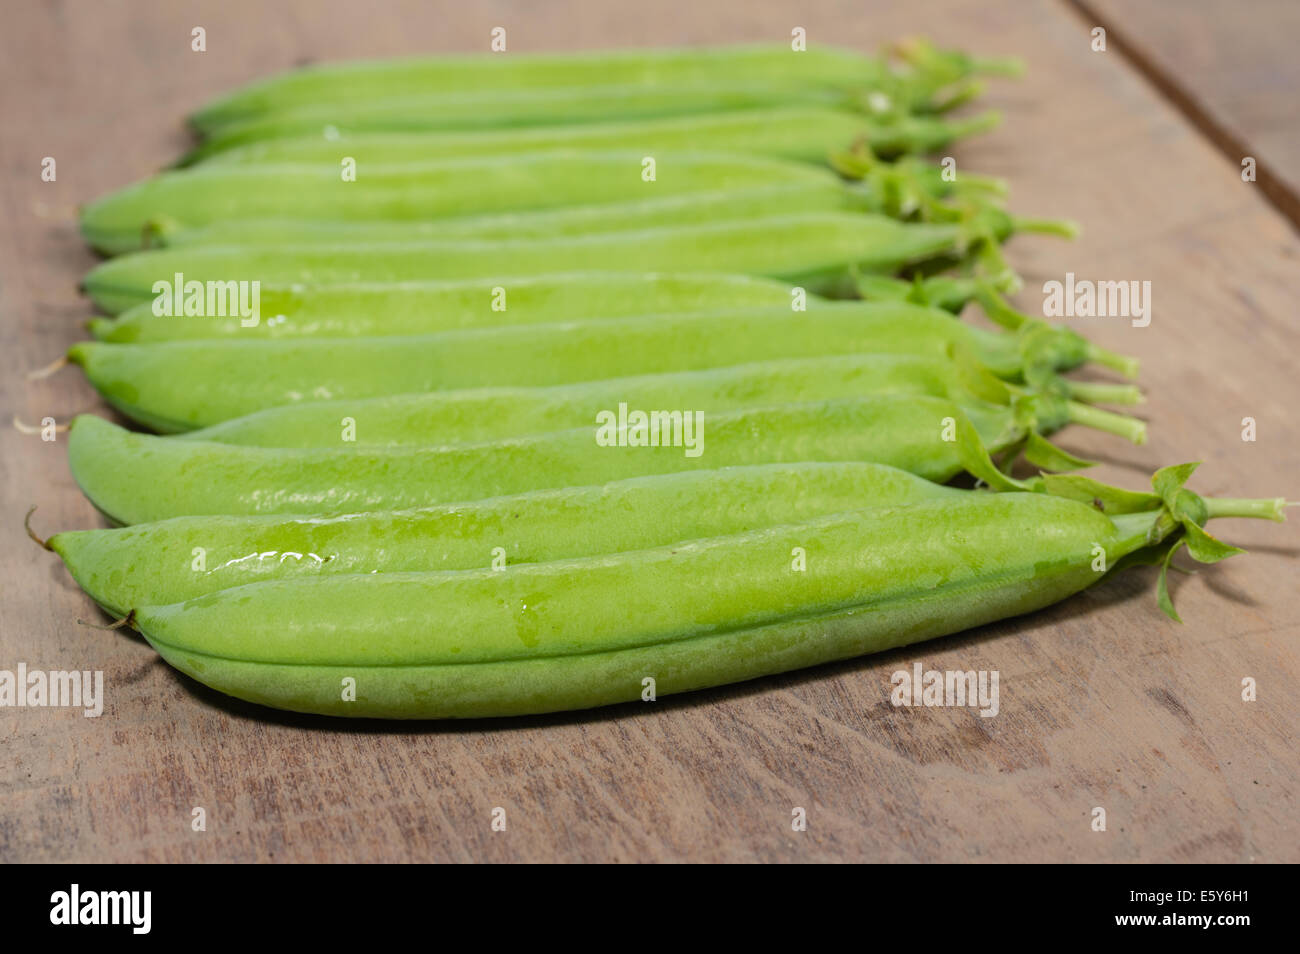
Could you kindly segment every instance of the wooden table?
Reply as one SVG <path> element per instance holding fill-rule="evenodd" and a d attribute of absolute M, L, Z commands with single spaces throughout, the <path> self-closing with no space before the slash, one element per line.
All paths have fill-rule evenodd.
<path fill-rule="evenodd" d="M 1157 612 L 1152 571 L 1136 571 L 1046 612 L 903 651 L 695 695 L 589 714 L 452 725 L 352 724 L 285 715 L 230 701 L 178 676 L 138 640 L 77 625 L 100 618 L 54 558 L 27 541 L 20 524 L 31 503 L 41 532 L 98 524 L 67 472 L 64 447 L 6 429 L 0 438 L 4 520 L 0 668 L 103 669 L 109 698 L 100 719 L 61 709 L 0 709 L 0 859 L 12 861 L 517 860 L 1298 861 L 1296 528 L 1234 521 L 1218 529 L 1252 553 L 1176 581 L 1182 627 Z M 511 51 L 783 38 L 802 25 L 812 40 L 867 47 L 921 29 L 946 44 L 1027 58 L 1028 79 L 995 85 L 989 100 L 1006 112 L 1004 128 L 957 151 L 960 167 L 1002 175 L 1014 184 L 1013 207 L 1028 214 L 1074 216 L 1087 226 L 1082 240 L 1018 239 L 1010 254 L 1028 281 L 1022 304 L 1037 310 L 1041 283 L 1072 270 L 1079 278 L 1151 280 L 1155 315 L 1148 328 L 1094 319 L 1083 329 L 1105 345 L 1141 356 L 1153 439 L 1142 449 L 1067 431 L 1066 447 L 1105 460 L 1097 476 L 1139 488 L 1158 464 L 1203 459 L 1194 487 L 1207 494 L 1300 496 L 1300 395 L 1294 298 L 1300 247 L 1292 222 L 1221 146 L 1146 79 L 1139 60 L 1165 44 L 1166 75 L 1211 59 L 1225 77 L 1245 68 L 1296 133 L 1293 88 L 1267 69 L 1292 55 L 1267 39 L 1295 33 L 1228 3 L 1197 3 L 1196 50 L 1158 15 L 1127 24 L 1128 5 L 1004 2 L 905 4 L 730 2 L 459 4 L 194 2 L 15 4 L 0 40 L 1 297 L 4 407 L 31 421 L 102 407 L 75 371 L 25 381 L 78 337 L 90 311 L 75 285 L 93 260 L 75 234 L 76 205 L 157 170 L 186 145 L 182 114 L 233 84 L 311 59 L 486 48 L 491 27 L 506 25 Z M 1002 712 L 985 720 L 969 709 L 893 709 L 889 674 L 918 660 L 935 669 L 998 669 Z M 1191 84 L 1178 93 L 1259 152 L 1278 180 L 1294 181 L 1297 158 L 1265 122 Z M 1126 46 L 1093 53 L 1088 30 L 1103 15 Z M 1236 52 L 1218 50 L 1219 22 L 1232 17 Z M 191 27 L 206 27 L 207 53 L 190 52 Z M 57 158 L 57 182 L 40 181 L 43 156 Z M 1242 678 L 1258 680 L 1258 702 L 1241 701 Z M 808 810 L 807 832 L 791 831 L 794 807 Z M 1257 420 L 1258 441 L 1242 442 L 1242 418 Z M 495 807 L 506 809 L 507 831 L 490 830 Z M 193 808 L 206 809 L 206 832 L 191 830 Z M 1092 831 L 1093 808 L 1106 809 L 1107 831 Z"/>

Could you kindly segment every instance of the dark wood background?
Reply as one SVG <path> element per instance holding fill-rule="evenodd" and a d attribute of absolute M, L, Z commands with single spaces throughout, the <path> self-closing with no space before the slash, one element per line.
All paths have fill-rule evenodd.
<path fill-rule="evenodd" d="M 178 676 L 136 639 L 77 625 L 98 616 L 55 558 L 28 542 L 20 523 L 32 503 L 42 533 L 98 523 L 68 474 L 63 446 L 5 430 L 0 438 L 4 520 L 0 668 L 104 669 L 109 700 L 99 720 L 58 709 L 0 709 L 0 861 L 518 860 L 1225 861 L 1298 861 L 1296 527 L 1229 522 L 1217 531 L 1252 552 L 1176 582 L 1182 627 L 1157 613 L 1152 572 L 1136 571 L 1046 612 L 899 652 L 657 703 L 568 716 L 450 725 L 353 724 L 283 715 L 232 702 Z M 1005 126 L 956 152 L 962 167 L 1009 178 L 1017 211 L 1078 218 L 1087 230 L 1078 242 L 1018 239 L 1010 255 L 1027 279 L 1026 308 L 1045 279 L 1063 276 L 1153 281 L 1151 327 L 1092 321 L 1085 330 L 1107 346 L 1141 356 L 1153 440 L 1142 449 L 1067 431 L 1062 444 L 1106 461 L 1098 476 L 1140 488 L 1156 465 L 1203 459 L 1194 487 L 1205 494 L 1300 496 L 1300 389 L 1297 378 L 1295 183 L 1300 179 L 1294 48 L 1300 9 L 1293 3 L 978 0 L 925 3 L 662 0 L 646 4 L 564 2 L 59 2 L 8 4 L 0 44 L 0 330 L 3 407 L 29 421 L 102 407 L 73 369 L 38 382 L 24 379 L 76 340 L 90 311 L 76 284 L 93 260 L 75 234 L 76 205 L 155 171 L 185 148 L 184 113 L 234 84 L 302 62 L 350 56 L 486 49 L 490 28 L 505 25 L 511 51 L 780 39 L 802 25 L 812 40 L 864 47 L 922 30 L 946 44 L 1027 58 L 1029 77 L 992 88 Z M 972 710 L 891 708 L 889 673 L 918 660 L 935 669 L 999 669 L 1002 714 L 983 720 Z M 1255 184 L 1240 180 L 1238 152 L 1257 156 L 1266 177 Z M 1089 49 L 1092 26 L 1111 30 L 1106 53 Z M 191 27 L 207 28 L 207 53 L 189 51 Z M 41 157 L 57 157 L 58 182 L 40 181 Z M 808 809 L 808 831 L 791 831 L 792 807 Z M 1240 440 L 1244 416 L 1258 420 L 1258 442 Z M 1240 700 L 1245 676 L 1259 681 L 1258 702 Z M 190 831 L 193 807 L 207 810 L 207 832 Z M 1108 831 L 1090 830 L 1094 806 L 1108 811 Z M 508 831 L 490 830 L 493 808 L 506 808 Z"/>

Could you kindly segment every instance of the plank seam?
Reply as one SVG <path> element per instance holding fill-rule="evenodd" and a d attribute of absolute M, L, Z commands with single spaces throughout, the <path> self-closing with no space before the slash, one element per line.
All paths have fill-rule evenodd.
<path fill-rule="evenodd" d="M 1164 69 L 1121 29 L 1102 15 L 1086 0 L 1062 0 L 1089 27 L 1102 26 L 1106 31 L 1106 41 L 1206 139 L 1239 169 L 1242 158 L 1250 156 L 1256 160 L 1256 186 L 1261 190 L 1271 206 L 1289 222 L 1294 230 L 1300 232 L 1300 195 L 1272 171 L 1272 166 L 1252 149 L 1189 90 L 1179 83 L 1175 75 Z"/>

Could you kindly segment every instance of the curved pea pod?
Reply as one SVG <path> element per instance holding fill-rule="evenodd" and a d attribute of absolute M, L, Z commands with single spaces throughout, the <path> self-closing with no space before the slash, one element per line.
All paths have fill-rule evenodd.
<path fill-rule="evenodd" d="M 282 404 L 495 386 L 549 386 L 608 378 L 722 367 L 769 360 L 864 353 L 948 357 L 955 346 L 964 349 L 999 376 L 1016 377 L 1027 364 L 1021 341 L 1032 341 L 1032 361 L 1056 368 L 1074 367 L 1088 358 L 1087 342 L 1067 330 L 1022 335 L 980 330 L 944 312 L 899 303 L 829 303 L 803 313 L 784 309 L 645 316 L 613 320 L 448 332 L 435 335 L 353 339 L 219 340 L 127 345 L 81 342 L 67 353 L 105 398 L 123 414 L 163 432 L 192 429 Z"/>
<path fill-rule="evenodd" d="M 992 466 L 987 453 L 1018 444 L 1026 436 L 1026 422 L 1014 409 L 909 395 L 873 395 L 852 400 L 757 407 L 713 415 L 682 409 L 641 427 L 614 417 L 571 430 L 468 445 L 417 448 L 273 449 L 170 439 L 130 432 L 95 416 L 80 416 L 72 422 L 68 460 L 75 480 L 96 506 L 116 523 L 131 524 L 192 514 L 312 514 L 404 509 L 667 473 L 772 463 L 864 461 L 896 467 L 941 483 L 965 469 L 996 488 L 1022 487 Z"/>
<path fill-rule="evenodd" d="M 772 157 L 809 162 L 824 162 L 832 151 L 863 141 L 875 154 L 886 157 L 935 151 L 959 139 L 995 128 L 1001 117 L 992 112 L 960 120 L 904 114 L 879 118 L 854 111 L 802 106 L 769 108 L 634 121 L 496 130 L 435 132 L 359 132 L 331 137 L 311 136 L 261 141 L 214 155 L 199 166 L 236 164 L 291 163 L 318 164 L 336 168 L 343 157 L 351 157 L 361 164 L 401 164 L 448 158 L 524 155 L 555 150 L 592 152 L 637 150 L 645 157 L 690 150 Z"/>
<path fill-rule="evenodd" d="M 1014 391 L 975 363 L 909 355 L 856 354 L 839 357 L 782 360 L 698 371 L 610 379 L 544 388 L 485 388 L 399 395 L 357 400 L 318 401 L 273 407 L 184 434 L 182 439 L 267 447 L 425 446 L 470 443 L 569 429 L 595 421 L 603 411 L 623 405 L 635 409 L 689 408 L 709 413 L 756 405 L 856 398 L 870 393 L 901 393 L 1010 405 Z M 1044 402 L 1054 401 L 1049 419 L 1084 424 L 1141 441 L 1143 426 L 1140 421 L 1046 396 L 1036 399 L 1040 419 Z M 1061 381 L 1061 389 L 1068 394 L 1071 384 Z"/>
<path fill-rule="evenodd" d="M 696 194 L 797 183 L 826 185 L 827 171 L 804 164 L 769 158 L 691 153 L 659 156 L 654 181 L 643 179 L 644 153 L 553 153 L 418 162 L 396 166 L 363 166 L 349 180 L 339 159 L 327 163 L 205 167 L 181 172 L 168 172 L 127 187 L 87 205 L 81 213 L 81 235 L 95 248 L 113 254 L 141 248 L 155 228 L 198 227 L 229 219 L 288 217 L 312 221 L 424 221 L 468 215 L 621 202 L 653 196 Z"/>
<path fill-rule="evenodd" d="M 447 331 L 626 317 L 649 314 L 790 306 L 794 290 L 788 283 L 740 275 L 697 273 L 570 273 L 527 277 L 501 277 L 483 280 L 311 286 L 263 286 L 260 290 L 260 315 L 255 324 L 236 315 L 225 317 L 156 315 L 151 303 L 136 305 L 115 319 L 91 320 L 90 329 L 100 340 L 116 343 L 143 343 L 201 338 L 324 338 L 429 334 Z M 810 308 L 823 302 L 816 295 L 806 296 Z"/>
<path fill-rule="evenodd" d="M 480 112 L 491 111 L 490 93 L 506 102 L 533 91 L 568 91 L 634 87 L 706 89 L 756 83 L 773 90 L 801 90 L 816 98 L 825 90 L 841 90 L 859 94 L 875 92 L 897 97 L 904 108 L 926 108 L 935 90 L 982 72 L 1014 76 L 1019 70 L 1015 61 L 973 58 L 913 42 L 904 53 L 911 67 L 902 73 L 884 60 L 854 51 L 819 45 L 796 53 L 787 45 L 741 45 L 568 54 L 463 55 L 347 62 L 312 66 L 255 82 L 206 105 L 189 118 L 195 127 L 209 136 L 235 125 L 320 106 L 351 110 L 358 117 L 396 97 L 478 95 Z"/>
<path fill-rule="evenodd" d="M 539 562 L 630 550 L 796 522 L 831 513 L 936 499 L 955 499 L 963 493 L 895 469 L 866 463 L 795 463 L 679 473 L 618 481 L 602 485 L 564 488 L 407 511 L 384 511 L 329 517 L 226 516 L 182 517 L 125 528 L 58 533 L 45 542 L 94 601 L 119 618 L 136 606 L 175 602 L 256 581 L 346 574 L 468 569 Z"/>
<path fill-rule="evenodd" d="M 138 607 L 127 617 L 171 665 L 210 687 L 248 701 L 302 712 L 382 718 L 439 718 L 518 715 L 599 706 L 712 686 L 890 649 L 1041 609 L 1095 584 L 1112 568 L 1173 538 L 1209 537 L 1192 519 L 1177 519 L 1167 507 L 1110 516 L 1091 505 L 1049 494 L 964 492 L 961 497 L 826 516 L 802 523 L 630 552 L 489 570 L 344 576 L 254 583 L 175 604 Z M 1279 517 L 1278 501 L 1250 501 L 1227 507 L 1221 515 Z"/>

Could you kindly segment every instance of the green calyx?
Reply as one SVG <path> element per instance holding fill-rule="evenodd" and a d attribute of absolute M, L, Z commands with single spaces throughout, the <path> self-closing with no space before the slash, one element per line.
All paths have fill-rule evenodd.
<path fill-rule="evenodd" d="M 1002 474 L 1009 475 L 1017 461 L 1023 457 L 1025 461 L 1044 472 L 1066 472 L 1094 466 L 1094 462 L 1073 455 L 1052 443 L 1043 435 L 1059 429 L 1070 420 L 1068 403 L 1052 395 L 1021 393 L 1011 399 L 1011 421 L 1006 432 L 998 444 L 1004 447 L 998 468 Z M 1039 491 L 1043 490 L 1040 477 L 1033 477 L 1020 483 L 1016 490 Z"/>
<path fill-rule="evenodd" d="M 1024 382 L 1037 390 L 1050 392 L 1086 404 L 1102 403 L 1127 405 L 1140 404 L 1143 399 L 1140 390 L 1131 385 L 1068 381 L 1059 377 L 1058 372 L 1071 370 L 1092 361 L 1132 377 L 1136 376 L 1137 361 L 1099 348 L 1078 333 L 1016 310 L 999 293 L 1005 286 L 986 276 L 916 275 L 910 280 L 881 275 L 863 274 L 855 278 L 858 293 L 862 299 L 870 301 L 899 301 L 959 313 L 968 302 L 976 300 L 989 318 L 1001 327 L 1015 334 L 1014 347 L 1019 357 Z M 1136 433 L 1137 423 L 1122 434 L 1132 440 Z"/>
<path fill-rule="evenodd" d="M 1010 409 L 1010 415 L 1003 431 L 991 444 L 1000 457 L 1000 463 L 995 464 L 970 421 L 959 422 L 957 438 L 963 467 L 982 482 L 999 491 L 1041 491 L 1041 479 L 1036 477 L 1021 481 L 1011 477 L 1011 469 L 1020 458 L 1045 471 L 1070 471 L 1092 466 L 1092 462 L 1074 456 L 1050 443 L 1043 435 L 1059 429 L 1073 419 L 1069 401 L 1050 394 L 1034 393 L 1011 387 L 995 377 L 968 355 L 954 354 L 953 359 L 961 376 L 963 386 L 976 400 Z M 966 413 L 979 414 L 977 406 L 967 405 Z"/>
<path fill-rule="evenodd" d="M 1069 370 L 1091 361 L 1116 371 L 1131 379 L 1137 377 L 1138 363 L 1136 359 L 1109 351 L 1096 345 L 1075 331 L 1026 314 L 1012 307 L 989 281 L 976 280 L 976 297 L 987 316 L 997 324 L 1020 335 L 1020 347 L 1026 368 L 1041 366 L 1054 370 Z M 1131 400 L 1116 403 L 1137 403 Z"/>
<path fill-rule="evenodd" d="M 979 280 L 969 277 L 959 277 L 943 274 L 928 276 L 918 274 L 909 280 L 883 275 L 865 274 L 857 276 L 857 290 L 861 299 L 879 301 L 896 301 L 941 309 L 956 314 L 977 296 Z"/>
<path fill-rule="evenodd" d="M 966 348 L 953 346 L 948 356 L 957 373 L 963 389 L 972 396 L 988 403 L 1009 406 L 1012 410 L 1011 432 L 1005 439 L 1024 451 L 1026 459 L 1043 469 L 1061 471 L 1091 466 L 1091 462 L 1078 458 L 1050 445 L 1041 436 L 1061 429 L 1071 423 L 1123 437 L 1135 444 L 1143 444 L 1146 438 L 1145 423 L 1132 417 L 1091 407 L 1074 400 L 1071 382 L 1041 368 L 1037 369 L 1032 381 L 1023 386 L 1011 384 L 997 377 Z"/>
<path fill-rule="evenodd" d="M 1001 113 L 989 111 L 974 116 L 957 119 L 924 115 L 899 107 L 897 102 L 881 91 L 875 91 L 865 98 L 862 109 L 867 115 L 861 135 L 852 145 L 847 155 L 864 164 L 869 162 L 867 157 L 892 162 L 900 161 L 909 155 L 935 152 L 946 144 L 992 130 L 1002 123 Z M 852 173 L 856 162 L 844 162 L 842 154 L 836 154 L 831 165 L 851 179 L 861 177 Z"/>
<path fill-rule="evenodd" d="M 947 83 L 973 75 L 986 75 L 1018 78 L 1024 74 L 1025 68 L 1023 61 L 1013 57 L 977 57 L 961 51 L 940 49 L 925 37 L 909 37 L 896 42 L 892 48 L 894 53 L 915 69 L 926 72 L 936 81 Z"/>
<path fill-rule="evenodd" d="M 865 138 L 854 143 L 849 149 L 831 153 L 827 160 L 835 172 L 853 184 L 854 194 L 861 196 L 863 208 L 902 220 L 951 223 L 963 223 L 980 217 L 984 210 L 996 210 L 1007 188 L 1003 181 L 990 177 L 964 174 L 958 178 L 947 178 L 943 169 L 932 164 L 906 157 L 894 162 L 885 162 L 876 157 Z"/>
<path fill-rule="evenodd" d="M 1184 547 L 1196 562 L 1213 564 L 1245 551 L 1221 541 L 1204 530 L 1204 525 L 1210 518 L 1237 517 L 1283 521 L 1286 502 L 1283 498 L 1204 498 L 1185 488 L 1185 484 L 1198 467 L 1199 461 L 1161 468 L 1152 476 L 1152 493 L 1128 491 L 1077 475 L 1047 475 L 1042 478 L 1043 489 L 1048 493 L 1077 500 L 1095 507 L 1109 516 L 1121 518 L 1144 515 L 1145 536 L 1138 548 L 1115 566 L 1159 563 L 1161 567 L 1158 584 L 1158 605 L 1170 618 L 1181 622 L 1168 593 L 1167 574 L 1175 552 Z"/>
<path fill-rule="evenodd" d="M 1042 392 L 1030 392 L 1017 395 L 1011 401 L 1013 419 L 1018 427 L 1026 432 L 1049 433 L 1059 430 L 1071 421 L 1068 401 L 1056 395 Z"/>
<path fill-rule="evenodd" d="M 966 188 L 959 190 L 954 188 L 952 194 L 964 198 L 964 204 L 959 207 L 960 215 L 952 219 L 965 225 L 969 244 L 980 242 L 995 247 L 1013 235 L 1021 233 L 1033 233 L 1068 239 L 1076 238 L 1080 231 L 1078 224 L 1070 220 L 1030 218 L 1013 215 L 997 203 L 988 200 L 989 188 L 968 184 Z M 993 256 L 993 250 L 986 250 L 986 256 Z M 995 260 L 1001 263 L 1000 257 Z"/>

